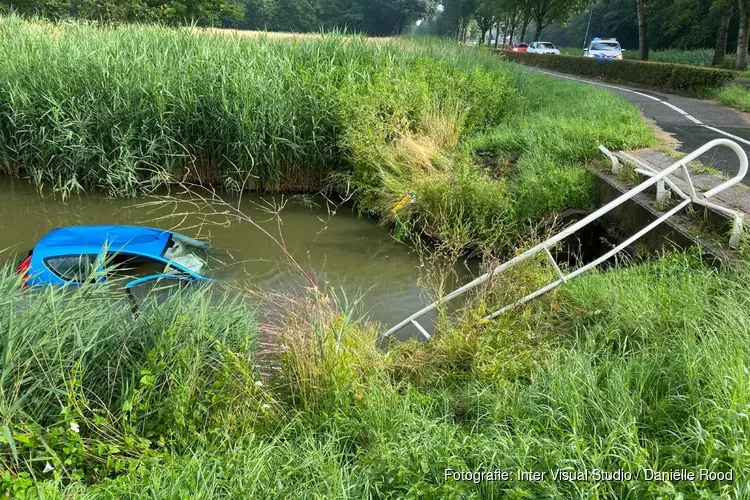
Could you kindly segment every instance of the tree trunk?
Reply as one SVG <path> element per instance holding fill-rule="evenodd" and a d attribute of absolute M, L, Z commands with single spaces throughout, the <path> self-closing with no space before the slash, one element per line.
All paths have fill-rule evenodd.
<path fill-rule="evenodd" d="M 539 42 L 540 40 L 541 35 L 542 31 L 542 24 L 539 19 L 535 20 L 536 26 L 534 40 L 535 42 Z"/>
<path fill-rule="evenodd" d="M 711 66 L 720 66 L 723 62 L 725 58 L 728 33 L 728 29 L 734 9 L 734 4 L 735 0 L 725 0 L 725 3 L 716 36 L 715 50 Z"/>
<path fill-rule="evenodd" d="M 530 21 L 530 19 L 524 19 L 523 22 L 521 33 L 520 42 L 523 42 L 525 38 L 528 25 Z"/>
<path fill-rule="evenodd" d="M 737 0 L 739 10 L 740 22 L 737 47 L 736 69 L 742 71 L 747 70 L 748 48 L 748 39 L 750 35 L 750 0 Z"/>
<path fill-rule="evenodd" d="M 498 47 L 498 43 L 500 35 L 500 21 L 497 21 L 497 23 L 496 27 L 497 31 L 494 43 L 494 49 L 497 49 Z"/>
<path fill-rule="evenodd" d="M 647 61 L 649 56 L 646 9 L 646 0 L 636 0 L 637 13 L 639 29 L 639 58 L 644 61 Z"/>

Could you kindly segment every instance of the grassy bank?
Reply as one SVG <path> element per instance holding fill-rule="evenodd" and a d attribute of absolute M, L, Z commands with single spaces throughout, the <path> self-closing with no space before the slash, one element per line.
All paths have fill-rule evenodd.
<path fill-rule="evenodd" d="M 1 279 L 3 317 L 15 319 L 2 323 L 3 397 L 2 489 L 17 495 L 88 498 L 129 496 L 137 491 L 152 497 L 313 497 L 346 498 L 548 496 L 720 496 L 734 499 L 747 490 L 750 456 L 744 444 L 748 428 L 747 366 L 750 293 L 745 272 L 711 271 L 691 256 L 669 255 L 656 262 L 590 274 L 498 322 L 482 325 L 466 316 L 461 330 L 447 329 L 431 344 L 403 344 L 385 352 L 374 348 L 377 331 L 332 301 L 300 311 L 284 327 L 282 341 L 290 344 L 278 379 L 259 386 L 245 338 L 253 338 L 252 318 L 239 302 L 208 308 L 205 295 L 166 308 L 164 314 L 131 319 L 118 312 L 106 323 L 82 296 L 62 302 L 50 291 L 19 315 L 20 298 L 5 270 Z M 459 482 L 445 477 L 446 468 L 459 471 L 623 469 L 634 474 L 648 470 L 734 471 L 734 481 L 553 481 L 548 473 L 544 481 Z M 527 281 L 540 278 L 531 266 L 523 276 Z M 183 315 L 185 305 L 197 314 Z"/>
<path fill-rule="evenodd" d="M 403 224 L 417 224 L 434 235 L 460 235 L 463 244 L 494 244 L 501 235 L 517 235 L 529 223 L 526 202 L 531 191 L 544 198 L 545 211 L 588 203 L 584 162 L 597 154 L 597 139 L 614 149 L 646 145 L 654 139 L 632 107 L 605 92 L 531 75 L 486 53 L 437 41 L 400 40 L 371 43 L 362 38 L 333 36 L 293 40 L 205 34 L 154 27 L 101 28 L 74 23 L 57 26 L 29 23 L 10 17 L 0 24 L 0 164 L 3 171 L 67 193 L 83 189 L 103 189 L 115 195 L 134 194 L 185 175 L 238 188 L 315 191 L 321 189 L 354 190 L 362 209 L 392 219 L 392 208 L 410 191 L 417 199 L 398 214 Z M 548 190 L 552 182 L 557 190 L 577 193 L 568 200 Z M 564 139 L 551 153 L 542 150 L 545 142 Z M 434 205 L 446 197 L 452 199 L 449 212 Z M 487 160 L 487 151 L 502 151 L 502 161 Z M 476 137 L 494 136 L 489 149 Z M 564 113 L 561 97 L 572 111 Z M 550 180 L 540 172 L 554 170 Z M 529 187 L 536 182 L 543 183 L 537 191 Z"/>
<path fill-rule="evenodd" d="M 715 96 L 716 100 L 725 105 L 730 106 L 745 112 L 750 112 L 750 88 L 738 85 L 730 85 L 717 92 Z"/>

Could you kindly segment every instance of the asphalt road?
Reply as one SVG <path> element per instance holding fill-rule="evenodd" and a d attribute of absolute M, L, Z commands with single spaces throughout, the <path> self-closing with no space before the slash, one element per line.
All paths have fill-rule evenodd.
<path fill-rule="evenodd" d="M 680 152 L 688 153 L 716 138 L 728 138 L 736 142 L 750 155 L 750 115 L 713 102 L 601 82 L 528 67 L 531 70 L 562 78 L 583 82 L 602 87 L 626 99 L 638 107 L 644 116 L 654 121 L 657 126 L 672 136 L 679 144 L 676 148 Z M 737 172 L 738 160 L 734 152 L 726 148 L 716 148 L 699 158 L 702 163 L 732 176 Z M 750 185 L 750 174 L 741 182 Z"/>

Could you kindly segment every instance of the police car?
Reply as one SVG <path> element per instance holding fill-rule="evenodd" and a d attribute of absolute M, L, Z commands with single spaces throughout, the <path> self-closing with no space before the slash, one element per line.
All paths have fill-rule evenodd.
<path fill-rule="evenodd" d="M 623 59 L 622 52 L 623 52 L 619 43 L 615 38 L 607 38 L 595 37 L 592 40 L 588 48 L 585 49 L 583 56 L 586 57 L 601 59 Z"/>

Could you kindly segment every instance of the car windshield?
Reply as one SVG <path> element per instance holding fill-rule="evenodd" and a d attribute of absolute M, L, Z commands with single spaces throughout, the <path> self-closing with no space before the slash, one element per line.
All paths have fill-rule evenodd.
<path fill-rule="evenodd" d="M 555 47 L 552 43 L 542 42 L 537 44 L 539 45 L 538 46 L 542 48 L 554 49 Z"/>
<path fill-rule="evenodd" d="M 619 51 L 620 49 L 619 43 L 615 42 L 596 42 L 591 45 L 591 50 L 602 51 Z"/>
<path fill-rule="evenodd" d="M 522 48 L 528 47 L 528 45 L 524 43 L 520 43 L 516 45 L 517 47 Z"/>
<path fill-rule="evenodd" d="M 164 253 L 164 258 L 177 265 L 187 269 L 194 273 L 204 276 L 207 269 L 207 264 L 209 259 L 208 250 L 205 246 L 200 245 L 189 239 L 178 234 L 173 234 Z"/>

